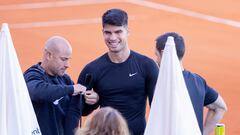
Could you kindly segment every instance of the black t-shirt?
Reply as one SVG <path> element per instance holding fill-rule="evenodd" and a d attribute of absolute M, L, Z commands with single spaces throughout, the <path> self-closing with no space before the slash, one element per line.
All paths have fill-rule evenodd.
<path fill-rule="evenodd" d="M 78 83 L 85 84 L 85 78 L 86 74 L 91 74 L 93 77 L 93 83 L 92 83 L 94 90 L 98 93 L 100 98 L 99 103 L 100 107 L 110 106 L 120 111 L 127 121 L 130 131 L 135 135 L 139 135 L 143 134 L 146 124 L 145 116 L 146 104 L 146 100 L 148 96 L 150 104 L 152 100 L 156 82 L 158 74 L 158 68 L 155 62 L 151 59 L 135 52 L 132 50 L 128 59 L 122 63 L 115 63 L 111 62 L 107 53 L 87 65 L 86 66 L 81 73 L 78 80 Z"/>

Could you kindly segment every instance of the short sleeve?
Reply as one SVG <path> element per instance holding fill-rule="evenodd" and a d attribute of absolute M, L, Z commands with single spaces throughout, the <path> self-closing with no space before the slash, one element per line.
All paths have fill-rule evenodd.
<path fill-rule="evenodd" d="M 217 90 L 215 90 L 209 86 L 208 86 L 206 82 L 205 83 L 205 91 L 206 89 L 205 94 L 204 106 L 206 106 L 216 101 L 218 97 L 218 93 L 215 91 Z"/>

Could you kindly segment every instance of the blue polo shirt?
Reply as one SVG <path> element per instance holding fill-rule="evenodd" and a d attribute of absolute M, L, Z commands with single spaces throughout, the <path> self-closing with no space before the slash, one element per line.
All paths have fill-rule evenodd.
<path fill-rule="evenodd" d="M 183 74 L 185 81 L 189 94 L 191 100 L 193 105 L 194 109 L 198 122 L 201 132 L 203 132 L 203 107 L 215 102 L 218 97 L 218 93 L 206 83 L 205 79 L 204 79 L 200 76 L 194 73 L 190 73 L 192 72 L 185 70 L 184 69 Z"/>

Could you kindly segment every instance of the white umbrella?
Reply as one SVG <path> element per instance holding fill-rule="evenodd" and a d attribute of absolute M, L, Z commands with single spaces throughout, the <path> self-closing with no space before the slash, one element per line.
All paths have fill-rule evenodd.
<path fill-rule="evenodd" d="M 180 63 L 177 57 L 175 45 L 173 37 L 168 37 L 163 53 L 161 61 L 159 73 L 151 108 L 147 125 L 145 132 L 145 135 L 201 135 L 201 133 L 194 111 L 184 80 L 181 68 Z"/>
<path fill-rule="evenodd" d="M 0 37 L 0 135 L 41 135 L 40 129 L 36 118 L 26 85 L 14 47 L 8 26 L 6 23 L 4 23 L 1 30 Z"/>

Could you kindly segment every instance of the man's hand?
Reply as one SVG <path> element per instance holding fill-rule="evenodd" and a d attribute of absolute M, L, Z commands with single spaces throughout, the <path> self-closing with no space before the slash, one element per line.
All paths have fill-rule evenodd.
<path fill-rule="evenodd" d="M 90 105 L 92 105 L 98 102 L 99 98 L 98 94 L 94 91 L 92 90 L 94 89 L 85 91 L 84 98 L 85 96 L 85 102 Z"/>
<path fill-rule="evenodd" d="M 74 93 L 71 95 L 75 96 L 79 94 L 85 93 L 86 89 L 86 87 L 80 84 L 75 84 L 77 85 L 73 85 L 74 89 Z"/>

